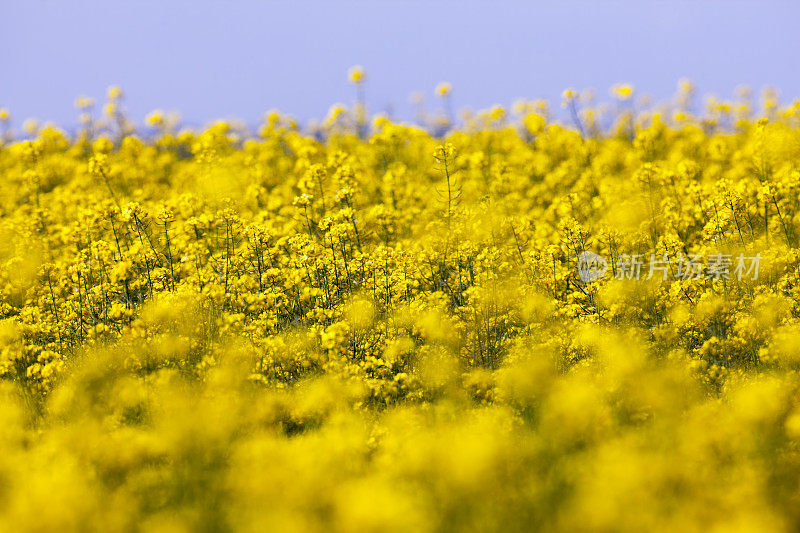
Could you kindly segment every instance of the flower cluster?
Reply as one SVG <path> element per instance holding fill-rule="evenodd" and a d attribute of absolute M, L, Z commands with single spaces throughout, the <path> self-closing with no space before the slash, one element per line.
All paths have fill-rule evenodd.
<path fill-rule="evenodd" d="M 367 120 L 364 70 L 357 66 L 349 75 L 359 94 L 352 110 L 339 104 L 326 122 L 305 131 L 290 117 L 270 112 L 255 135 L 236 123 L 219 122 L 201 131 L 178 130 L 176 117 L 156 111 L 138 133 L 125 115 L 120 88 L 110 89 L 102 120 L 91 116 L 92 99 L 79 98 L 83 127 L 72 137 L 53 127 L 33 128 L 27 141 L 14 141 L 4 109 L 0 136 L 0 420 L 0 529 L 9 531 L 264 530 L 356 531 L 547 530 L 569 531 L 798 530 L 800 439 L 800 125 L 799 104 L 782 107 L 772 95 L 761 116 L 745 102 L 712 102 L 702 117 L 691 114 L 691 83 L 682 82 L 673 108 L 643 109 L 630 85 L 614 86 L 615 106 L 605 106 L 572 89 L 563 93 L 570 124 L 555 122 L 544 102 L 523 102 L 463 116 L 459 124 L 449 111 L 450 84 L 436 88 L 447 108 L 444 116 L 422 116 L 422 127 L 403 126 L 383 117 Z M 580 265 L 588 250 L 607 261 L 608 275 L 581 277 Z M 634 267 L 657 271 L 634 280 Z"/>

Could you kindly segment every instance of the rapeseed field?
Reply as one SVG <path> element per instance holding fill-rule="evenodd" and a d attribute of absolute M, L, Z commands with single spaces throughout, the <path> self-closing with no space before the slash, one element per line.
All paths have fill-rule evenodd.
<path fill-rule="evenodd" d="M 99 112 L 88 97 L 79 99 L 81 127 L 68 133 L 54 126 L 27 123 L 25 134 L 13 133 L 13 110 L 0 110 L 0 531 L 307 531 L 311 532 L 556 531 L 798 531 L 800 522 L 800 103 L 781 104 L 774 93 L 697 105 L 690 82 L 682 82 L 672 103 L 643 106 L 631 85 L 615 85 L 605 105 L 571 89 L 554 105 L 538 101 L 458 115 L 450 104 L 451 85 L 438 85 L 441 109 L 409 125 L 367 112 L 361 68 L 352 69 L 355 104 L 334 106 L 325 121 L 309 126 L 272 111 L 255 132 L 232 120 L 197 130 L 182 129 L 170 113 L 154 112 L 138 127 L 126 115 L 123 91 L 113 86 Z"/>

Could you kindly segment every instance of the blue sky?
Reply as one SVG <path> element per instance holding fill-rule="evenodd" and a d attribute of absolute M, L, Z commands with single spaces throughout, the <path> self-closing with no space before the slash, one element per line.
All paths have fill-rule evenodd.
<path fill-rule="evenodd" d="M 391 107 L 399 118 L 411 118 L 410 93 L 423 91 L 430 107 L 437 106 L 432 88 L 443 79 L 452 83 L 454 106 L 480 108 L 522 97 L 556 99 L 564 87 L 593 87 L 604 97 L 612 84 L 623 81 L 660 100 L 670 97 L 680 77 L 692 77 L 701 92 L 730 97 L 738 84 L 777 86 L 785 100 L 800 97 L 800 31 L 800 2 L 778 1 L 747 2 L 723 1 L 512 2 L 503 0 L 359 1 L 160 1 L 0 0 L 0 106 L 9 108 L 17 123 L 29 116 L 69 126 L 77 121 L 73 101 L 79 94 L 102 100 L 107 85 L 120 84 L 126 92 L 126 107 L 136 119 L 156 108 L 179 110 L 187 122 L 202 123 L 215 118 L 238 117 L 256 123 L 268 109 L 276 108 L 302 119 L 323 116 L 332 103 L 353 101 L 353 88 L 347 83 L 346 72 L 352 64 L 363 64 L 368 71 L 367 100 L 372 111 Z"/>

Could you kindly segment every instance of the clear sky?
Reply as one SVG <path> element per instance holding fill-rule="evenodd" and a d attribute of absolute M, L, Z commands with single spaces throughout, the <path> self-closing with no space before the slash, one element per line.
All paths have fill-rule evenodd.
<path fill-rule="evenodd" d="M 126 92 L 126 107 L 137 120 L 152 109 L 179 110 L 187 122 L 200 123 L 216 118 L 237 117 L 256 123 L 270 107 L 304 119 L 323 116 L 332 103 L 353 101 L 353 88 L 346 82 L 347 67 L 359 63 L 368 69 L 367 100 L 373 112 L 391 106 L 399 118 L 411 118 L 410 93 L 423 90 L 431 108 L 437 105 L 432 90 L 439 80 L 452 82 L 454 106 L 480 108 L 522 97 L 556 99 L 564 87 L 595 88 L 603 97 L 614 82 L 628 82 L 659 100 L 670 97 L 680 77 L 692 77 L 701 92 L 729 96 L 738 84 L 777 86 L 785 100 L 800 97 L 800 2 L 763 0 L 759 2 L 703 1 L 532 2 L 493 0 L 346 1 L 72 0 L 0 0 L 0 106 L 9 107 L 17 123 L 29 116 L 71 127 L 78 119 L 72 101 L 83 94 L 101 101 L 108 85 L 120 84 Z"/>

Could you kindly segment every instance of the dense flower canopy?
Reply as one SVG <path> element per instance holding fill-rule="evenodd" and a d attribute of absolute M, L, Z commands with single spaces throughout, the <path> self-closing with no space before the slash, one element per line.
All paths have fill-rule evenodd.
<path fill-rule="evenodd" d="M 219 122 L 202 131 L 178 130 L 170 114 L 155 111 L 138 133 L 124 115 L 121 88 L 110 89 L 102 122 L 87 114 L 77 135 L 29 124 L 30 140 L 12 140 L 3 109 L 0 152 L 0 395 L 0 529 L 11 531 L 304 531 L 579 531 L 798 530 L 800 493 L 800 298 L 800 122 L 797 105 L 782 107 L 770 93 L 757 114 L 747 101 L 710 103 L 702 117 L 691 112 L 689 83 L 684 81 L 672 107 L 643 109 L 630 85 L 615 86 L 613 107 L 590 106 L 575 89 L 563 93 L 570 123 L 557 123 L 543 101 L 465 115 L 457 127 L 447 112 L 416 127 L 368 117 L 363 104 L 334 107 L 326 123 L 309 132 L 279 113 L 269 113 L 256 136 L 234 123 Z M 603 271 L 586 278 L 583 262 L 589 252 Z M 357 67 L 349 77 L 360 88 L 366 73 Z"/>

